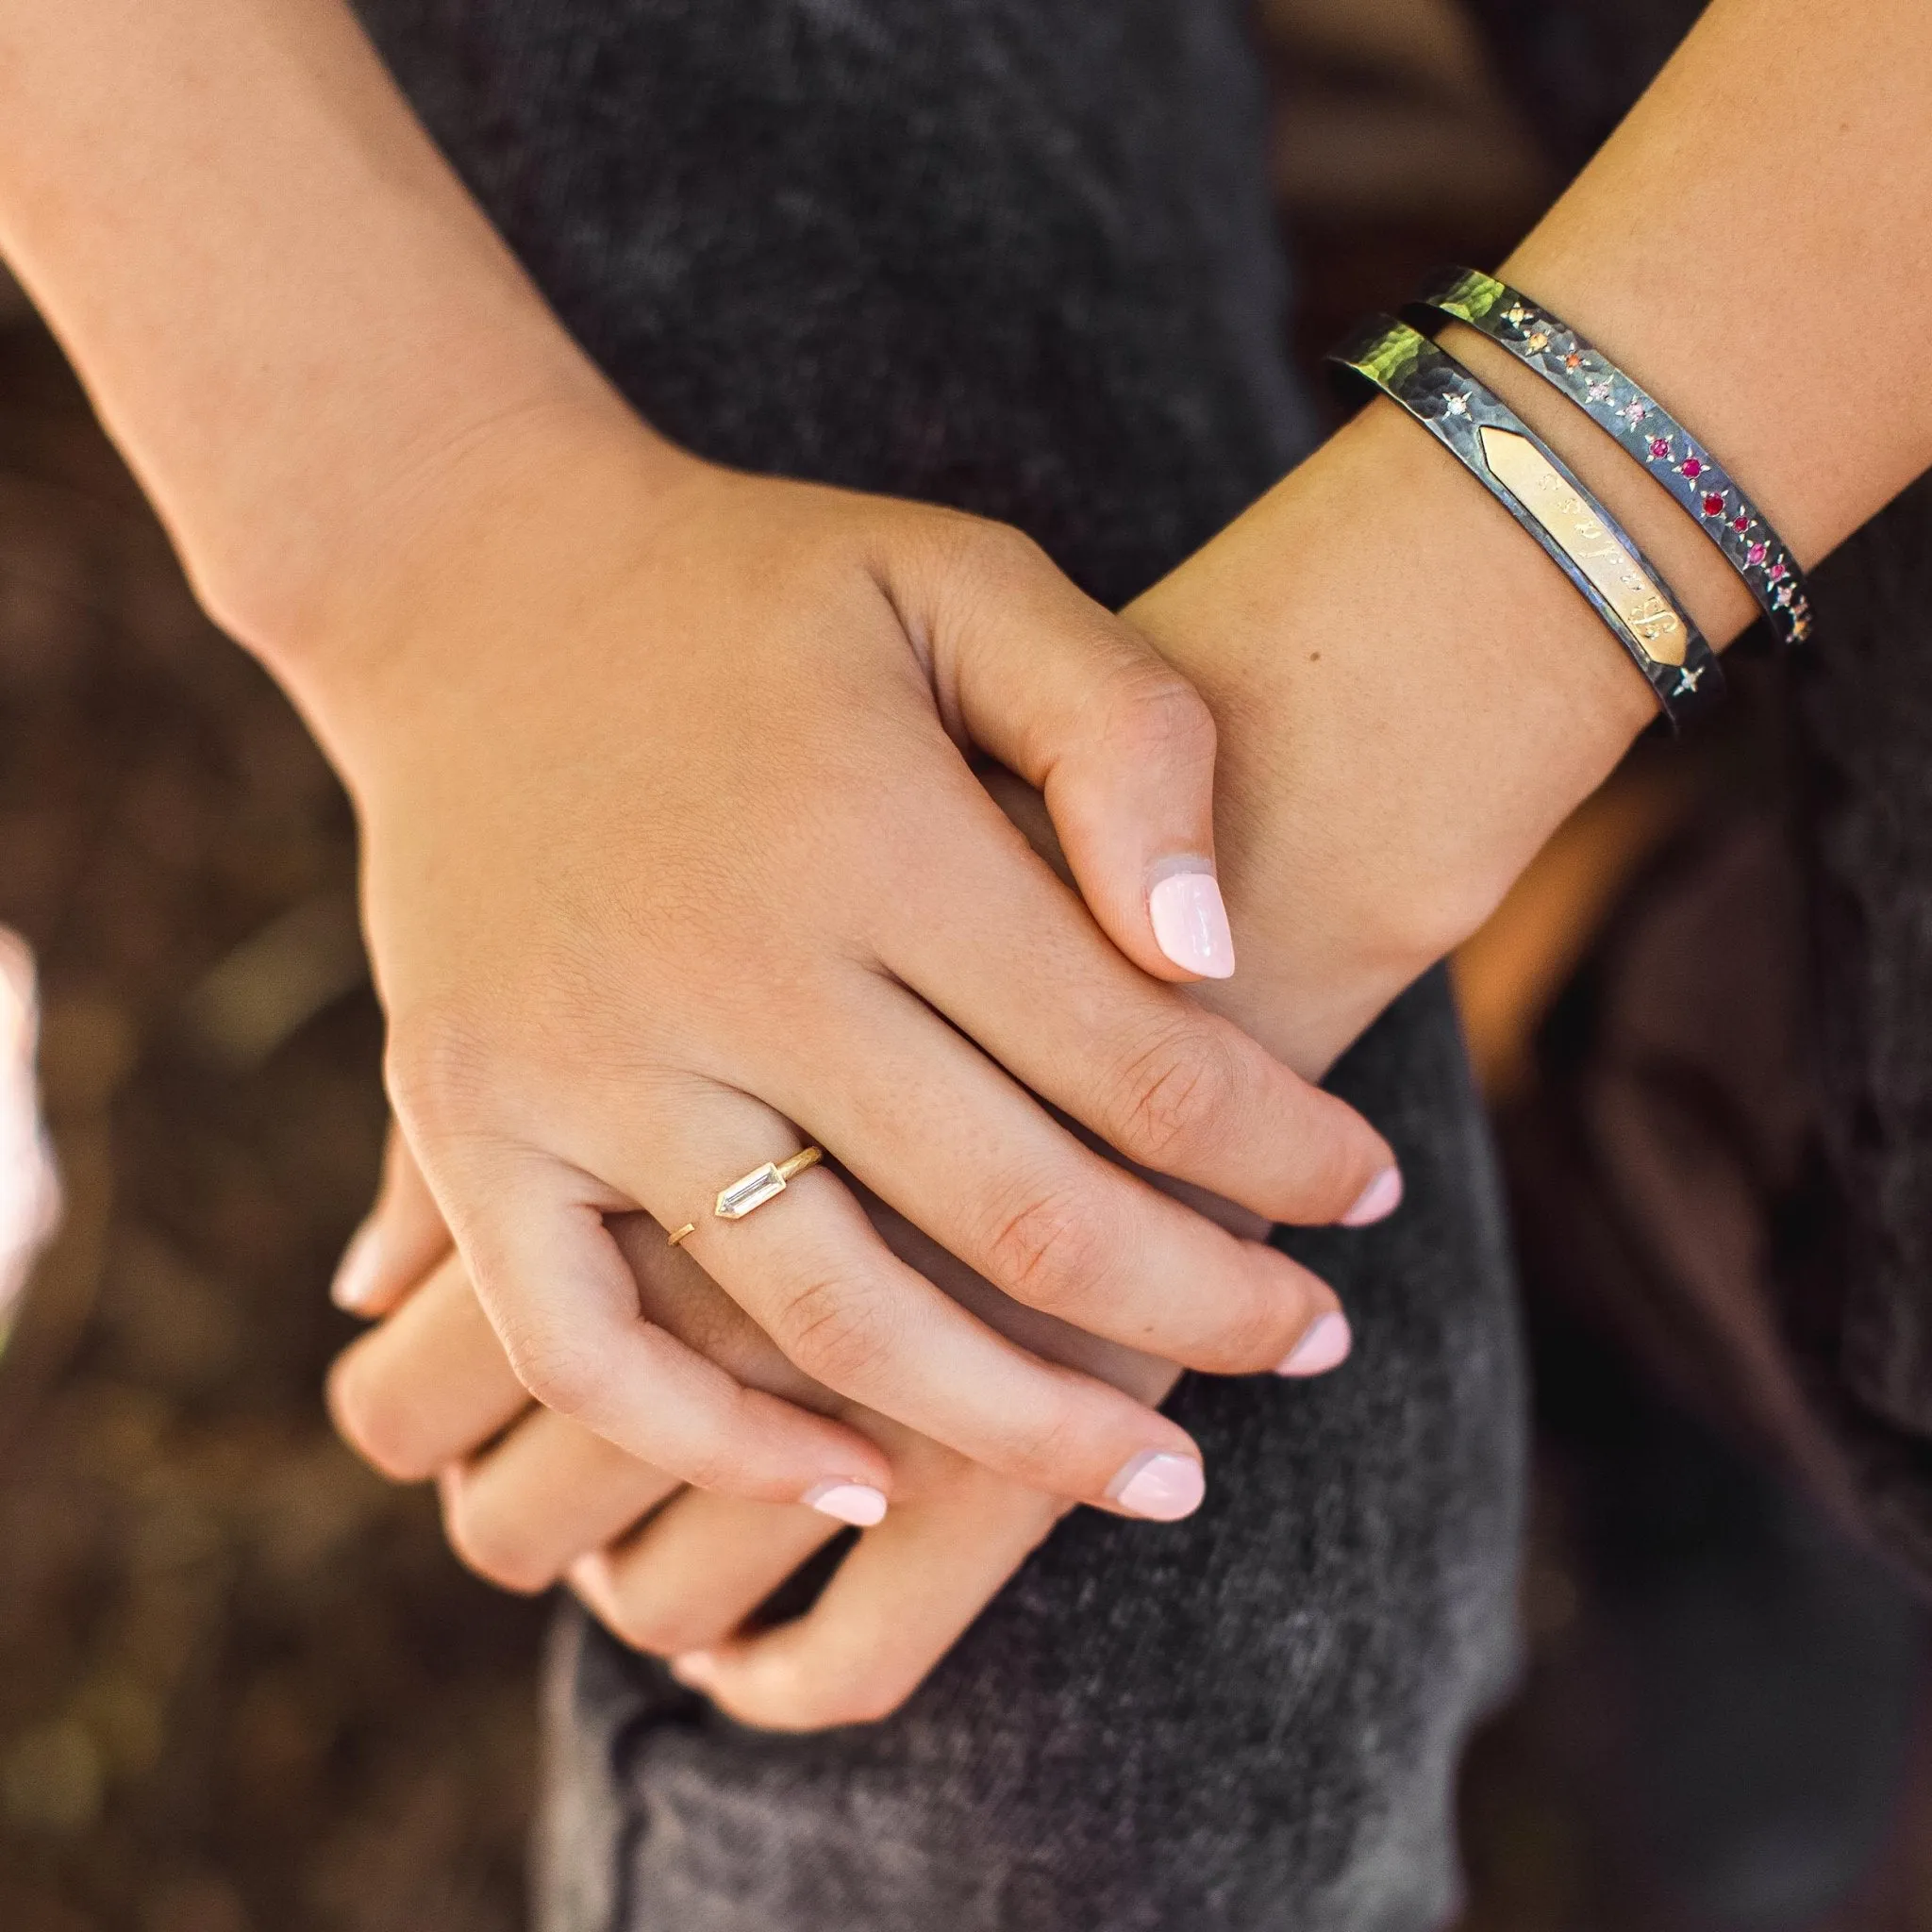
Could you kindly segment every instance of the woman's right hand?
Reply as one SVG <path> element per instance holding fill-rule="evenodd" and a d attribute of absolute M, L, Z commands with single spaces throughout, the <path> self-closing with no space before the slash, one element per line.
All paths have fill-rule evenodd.
<path fill-rule="evenodd" d="M 741 1222 L 708 1211 L 721 1186 L 811 1140 L 933 1241 L 1018 1302 L 1149 1355 L 1220 1373 L 1277 1368 L 1333 1297 L 1264 1241 L 1235 1236 L 1084 1144 L 1049 1106 L 1133 1160 L 1240 1203 L 1266 1221 L 1331 1222 L 1393 1200 L 1390 1150 L 1371 1127 L 1167 983 L 1232 969 L 1212 877 L 1213 724 L 1189 686 L 1013 532 L 951 512 L 722 471 L 671 451 L 615 407 L 537 411 L 477 437 L 395 496 L 393 567 L 336 609 L 336 642 L 308 641 L 300 692 L 353 789 L 364 825 L 369 938 L 391 1029 L 388 1074 L 398 1115 L 517 1376 L 535 1398 L 677 1479 L 770 1502 L 858 1486 L 890 1491 L 891 1468 L 869 1437 L 739 1384 L 647 1319 L 605 1217 L 641 1209 L 667 1230 L 693 1221 L 689 1254 L 817 1382 L 1039 1491 L 1144 1514 L 1176 1507 L 1128 1481 L 1156 1455 L 1199 1461 L 1185 1432 L 1115 1389 L 1005 1340 L 890 1251 L 839 1175 L 821 1168 Z M 976 749 L 1042 791 L 1087 907 L 1029 850 L 974 774 Z M 379 1263 L 379 1220 L 348 1259 L 341 1293 L 350 1303 Z"/>

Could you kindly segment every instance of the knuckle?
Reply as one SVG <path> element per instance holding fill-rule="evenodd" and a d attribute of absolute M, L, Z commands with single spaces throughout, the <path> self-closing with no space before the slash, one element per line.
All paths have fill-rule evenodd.
<path fill-rule="evenodd" d="M 803 1733 L 880 1722 L 893 1714 L 914 1687 L 898 1683 L 884 1674 L 858 1669 L 823 1668 L 801 1657 L 779 1663 L 769 1660 L 756 1674 L 756 1682 L 740 1689 L 730 1701 L 731 1712 L 741 1721 L 773 1731 Z"/>
<path fill-rule="evenodd" d="M 386 1085 L 399 1116 L 431 1141 L 462 1130 L 475 1120 L 488 1084 L 486 1058 L 476 1029 L 453 1012 L 435 1012 L 396 1018 L 390 1030 L 384 1058 Z"/>
<path fill-rule="evenodd" d="M 920 505 L 920 514 L 908 532 L 920 542 L 928 569 L 957 595 L 984 593 L 989 586 L 1004 585 L 1022 573 L 1037 570 L 1046 559 L 1037 544 L 1015 526 L 960 511 Z"/>
<path fill-rule="evenodd" d="M 1051 567 L 1041 547 L 1030 537 L 1012 525 L 990 520 L 975 520 L 961 532 L 966 554 L 964 560 L 976 576 L 1013 576 Z"/>
<path fill-rule="evenodd" d="M 712 1633 L 699 1629 L 688 1614 L 681 1615 L 677 1606 L 650 1593 L 629 1591 L 620 1592 L 608 1620 L 612 1634 L 629 1648 L 656 1657 L 672 1657 L 702 1645 Z"/>
<path fill-rule="evenodd" d="M 1198 1158 L 1220 1144 L 1241 1112 L 1243 1082 L 1234 1053 L 1211 1030 L 1191 1025 L 1171 1025 L 1129 1058 L 1121 1069 L 1108 1114 L 1108 1138 L 1125 1153 L 1162 1171 L 1169 1160 Z"/>
<path fill-rule="evenodd" d="M 1300 1224 L 1324 1224 L 1346 1212 L 1374 1174 L 1379 1158 L 1374 1141 L 1343 1104 L 1324 1093 L 1307 1092 L 1289 1131 L 1280 1137 L 1280 1158 L 1274 1191 L 1278 1198 L 1266 1205 L 1278 1220 Z"/>
<path fill-rule="evenodd" d="M 1253 1258 L 1236 1250 L 1226 1255 L 1227 1265 L 1217 1274 L 1214 1293 L 1201 1295 L 1200 1342 L 1189 1354 L 1190 1365 L 1213 1373 L 1244 1374 L 1269 1368 L 1281 1359 L 1307 1322 L 1307 1294 L 1291 1271 L 1263 1273 Z"/>
<path fill-rule="evenodd" d="M 1013 1476 L 1049 1495 L 1068 1494 L 1078 1487 L 1072 1474 L 1092 1460 L 1092 1444 L 1073 1405 L 1057 1402 L 1046 1413 L 1008 1419 L 999 1449 L 1003 1474 Z"/>
<path fill-rule="evenodd" d="M 1185 677 L 1149 654 L 1122 672 L 1099 727 L 1099 737 L 1110 757 L 1160 765 L 1163 769 L 1211 772 L 1217 750 L 1216 726 L 1209 708 Z"/>
<path fill-rule="evenodd" d="M 846 1682 L 830 1686 L 814 1719 L 818 1726 L 874 1724 L 891 1717 L 908 1698 L 913 1686 L 900 1680 L 896 1675 L 880 1673 L 863 1673 Z"/>
<path fill-rule="evenodd" d="M 1346 1134 L 1319 1132 L 1306 1157 L 1306 1170 L 1301 1191 L 1308 1206 L 1303 1210 L 1324 1222 L 1337 1220 L 1351 1208 L 1371 1177 L 1371 1165 Z"/>
<path fill-rule="evenodd" d="M 442 1516 L 445 1538 L 456 1556 L 472 1572 L 500 1589 L 519 1594 L 538 1594 L 556 1580 L 558 1568 L 519 1535 L 515 1524 L 479 1500 L 471 1485 L 459 1480 L 450 1486 L 443 1503 Z"/>
<path fill-rule="evenodd" d="M 788 1357 L 802 1370 L 832 1388 L 843 1390 L 873 1375 L 890 1349 L 890 1333 L 874 1298 L 847 1275 L 825 1272 L 811 1274 L 787 1294 L 773 1334 Z"/>
<path fill-rule="evenodd" d="M 608 1382 L 608 1368 L 579 1346 L 546 1333 L 511 1332 L 501 1337 L 513 1374 L 534 1401 L 544 1407 L 564 1415 L 578 1416 L 596 1406 Z"/>
<path fill-rule="evenodd" d="M 1092 1204 L 1077 1190 L 1036 1183 L 1020 1191 L 1016 1203 L 997 1215 L 985 1245 L 995 1281 L 1030 1306 L 1047 1310 L 1079 1301 L 1105 1269 L 1107 1241 Z"/>
<path fill-rule="evenodd" d="M 397 1398 L 389 1377 L 368 1372 L 353 1349 L 331 1368 L 325 1384 L 327 1407 L 338 1433 L 355 1453 L 385 1477 L 397 1482 L 417 1482 L 431 1474 L 415 1420 L 413 1406 Z"/>
<path fill-rule="evenodd" d="M 1240 1296 L 1220 1324 L 1213 1341 L 1214 1366 L 1227 1373 L 1242 1374 L 1269 1368 L 1281 1359 L 1304 1327 L 1307 1320 L 1301 1295 L 1285 1297 L 1250 1291 Z"/>
<path fill-rule="evenodd" d="M 729 1441 L 712 1436 L 679 1445 L 675 1455 L 665 1457 L 667 1471 L 675 1460 L 675 1478 L 692 1490 L 708 1492 L 741 1493 L 747 1488 L 747 1469 L 742 1459 L 734 1454 Z"/>

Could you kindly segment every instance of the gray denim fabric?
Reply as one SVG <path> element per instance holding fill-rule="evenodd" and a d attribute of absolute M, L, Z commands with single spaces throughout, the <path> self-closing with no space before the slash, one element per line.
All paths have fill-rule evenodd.
<path fill-rule="evenodd" d="M 881 1724 L 797 1739 L 747 1733 L 578 1620 L 560 1629 L 548 1691 L 550 1753 L 536 1907 L 541 1932 L 1424 1932 L 1455 1907 L 1452 1776 L 1462 1739 L 1509 1674 L 1524 1450 L 1521 1366 L 1495 1180 L 1443 976 L 1432 974 L 1397 1004 L 1336 1074 L 1399 1149 L 1409 1198 L 1383 1228 L 1287 1237 L 1342 1293 L 1360 1338 L 1354 1360 L 1319 1383 L 1186 1378 L 1171 1406 L 1206 1449 L 1211 1494 L 1196 1519 L 1162 1528 L 1078 1512 L 1039 1551 L 904 1710 Z M 364 16 L 430 125 L 573 330 L 654 423 L 706 455 L 750 467 L 944 501 L 1019 524 L 1096 596 L 1123 603 L 1241 508 L 1309 445 L 1311 417 L 1282 359 L 1284 279 L 1267 190 L 1261 87 L 1239 6 L 1215 0 L 365 0 Z"/>

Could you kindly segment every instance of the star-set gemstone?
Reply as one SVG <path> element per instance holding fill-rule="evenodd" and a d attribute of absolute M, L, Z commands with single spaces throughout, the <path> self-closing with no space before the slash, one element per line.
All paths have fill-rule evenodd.
<path fill-rule="evenodd" d="M 1731 526 L 1738 534 L 1745 534 L 1751 526 L 1752 520 L 1748 514 L 1740 513 L 1732 518 Z"/>
<path fill-rule="evenodd" d="M 1698 458 L 1691 456 L 1687 458 L 1680 467 L 1680 473 L 1690 479 L 1693 481 L 1702 475 L 1705 466 Z"/>
<path fill-rule="evenodd" d="M 1695 691 L 1706 667 L 1699 667 L 1694 670 L 1688 667 L 1680 668 L 1678 682 L 1675 694 L 1680 696 Z"/>
<path fill-rule="evenodd" d="M 1566 369 L 1574 372 L 1581 365 L 1583 358 L 1582 353 L 1576 350 L 1573 350 L 1563 358 L 1563 364 Z"/>
<path fill-rule="evenodd" d="M 1633 400 L 1619 412 L 1634 425 L 1641 423 L 1647 413 L 1646 406 L 1641 402 Z"/>
<path fill-rule="evenodd" d="M 1518 327 L 1530 319 L 1532 311 L 1519 302 L 1505 311 L 1505 319 Z"/>
<path fill-rule="evenodd" d="M 1764 563 L 1768 553 L 1766 544 L 1761 541 L 1752 544 L 1747 554 L 1748 560 L 1752 565 L 1760 566 Z"/>
<path fill-rule="evenodd" d="M 1717 517 L 1723 514 L 1724 508 L 1724 496 L 1717 491 L 1705 494 L 1702 503 L 1703 513 L 1707 517 Z"/>
<path fill-rule="evenodd" d="M 1468 411 L 1469 406 L 1467 399 L 1459 392 L 1451 392 L 1444 398 L 1444 407 L 1448 413 L 1457 416 L 1465 415 Z"/>
<path fill-rule="evenodd" d="M 1784 578 L 1788 573 L 1788 566 L 1781 560 L 1772 564 L 1769 569 L 1767 575 L 1772 581 L 1776 582 Z"/>
<path fill-rule="evenodd" d="M 1526 346 L 1534 353 L 1540 353 L 1549 347 L 1551 337 L 1543 330 L 1536 330 L 1526 337 Z"/>
<path fill-rule="evenodd" d="M 1597 380 L 1590 383 L 1587 388 L 1588 399 L 1593 404 L 1599 404 L 1608 401 L 1613 391 L 1612 384 L 1607 380 Z"/>
<path fill-rule="evenodd" d="M 1668 458 L 1670 451 L 1670 441 L 1664 437 L 1654 437 L 1649 443 L 1649 453 L 1652 460 L 1662 460 Z"/>

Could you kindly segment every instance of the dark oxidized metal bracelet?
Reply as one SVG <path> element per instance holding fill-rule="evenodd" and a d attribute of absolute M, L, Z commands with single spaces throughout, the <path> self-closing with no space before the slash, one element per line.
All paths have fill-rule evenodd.
<path fill-rule="evenodd" d="M 1782 646 L 1802 643 L 1810 633 L 1813 619 L 1802 572 L 1788 546 L 1719 461 L 1666 409 L 1600 351 L 1549 311 L 1493 276 L 1462 268 L 1447 268 L 1433 275 L 1408 312 L 1417 319 L 1452 317 L 1488 336 L 1549 382 L 1611 435 L 1668 490 L 1744 580 Z"/>
<path fill-rule="evenodd" d="M 1722 698 L 1724 679 L 1714 654 L 1662 579 L 1630 538 L 1548 446 L 1456 359 L 1406 323 L 1382 315 L 1372 319 L 1326 358 L 1337 370 L 1387 394 L 1427 429 L 1486 486 L 1593 606 L 1649 682 L 1674 730 Z"/>

